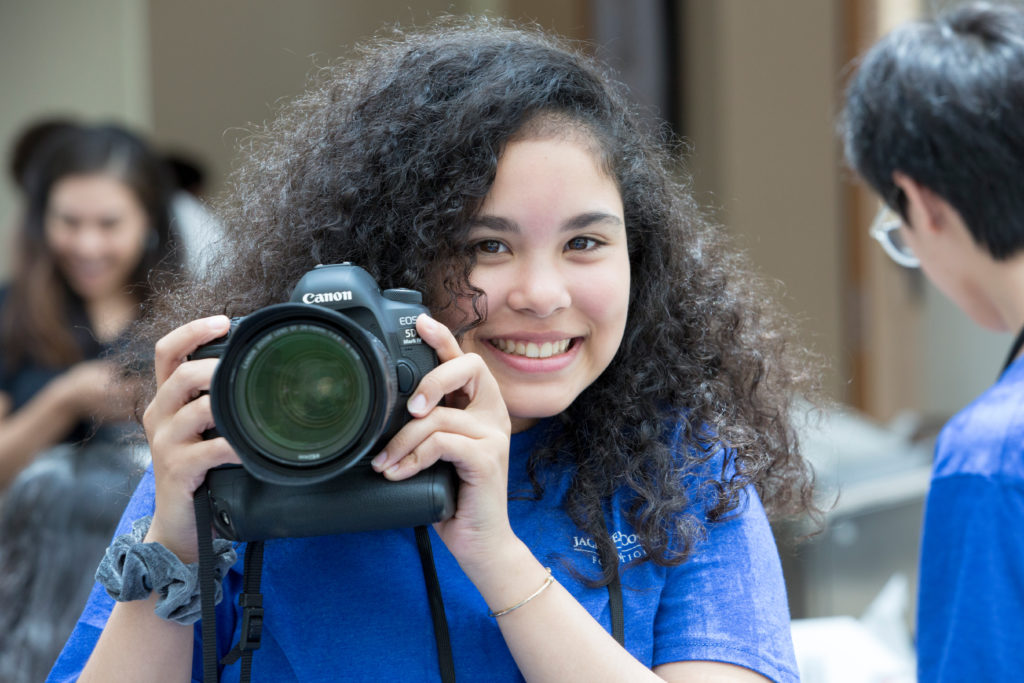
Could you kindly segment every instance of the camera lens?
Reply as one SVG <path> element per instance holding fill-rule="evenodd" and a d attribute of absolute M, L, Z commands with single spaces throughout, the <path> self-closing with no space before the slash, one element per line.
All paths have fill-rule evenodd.
<path fill-rule="evenodd" d="M 210 386 L 211 409 L 219 433 L 229 441 L 250 473 L 266 482 L 293 485 L 323 481 L 342 472 L 371 451 L 391 418 L 397 390 L 395 366 L 381 341 L 348 317 L 324 307 L 290 303 L 269 306 L 241 319 L 224 348 Z"/>
<path fill-rule="evenodd" d="M 257 446 L 267 454 L 288 464 L 299 465 L 315 463 L 330 455 L 347 448 L 361 433 L 367 421 L 371 400 L 371 384 L 365 363 L 350 342 L 334 331 L 316 325 L 293 324 L 279 327 L 256 342 L 242 359 L 235 380 L 235 407 L 241 424 Z"/>

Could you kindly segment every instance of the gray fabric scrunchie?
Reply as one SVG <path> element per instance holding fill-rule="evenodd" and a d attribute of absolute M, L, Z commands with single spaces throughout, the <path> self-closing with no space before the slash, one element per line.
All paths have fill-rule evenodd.
<path fill-rule="evenodd" d="M 107 549 L 97 569 L 95 577 L 113 599 L 120 602 L 147 599 L 154 589 L 160 596 L 155 607 L 156 616 L 185 625 L 191 625 L 201 618 L 201 608 L 198 563 L 185 564 L 172 552 L 159 543 L 142 543 L 153 518 L 147 516 L 134 522 L 131 532 L 117 537 Z M 223 599 L 222 581 L 228 570 L 237 561 L 237 554 L 231 542 L 224 539 L 214 539 L 213 544 L 215 559 L 214 573 L 215 581 L 215 604 Z"/>

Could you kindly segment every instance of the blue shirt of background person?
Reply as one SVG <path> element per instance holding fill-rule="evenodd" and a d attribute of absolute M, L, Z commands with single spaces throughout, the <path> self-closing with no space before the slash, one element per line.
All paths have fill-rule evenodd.
<path fill-rule="evenodd" d="M 849 86 L 843 120 L 847 156 L 852 165 L 886 203 L 894 217 L 881 214 L 873 230 L 891 255 L 904 266 L 921 267 L 927 277 L 977 324 L 993 330 L 1016 331 L 1024 328 L 1024 167 L 1024 11 L 1020 7 L 977 4 L 955 9 L 935 18 L 900 26 L 868 51 Z M 1007 366 L 997 383 L 947 424 L 937 443 L 932 484 L 926 503 L 922 543 L 917 630 L 918 674 L 922 681 L 1016 680 L 1024 663 L 1019 644 L 1024 635 L 1024 536 L 1018 531 L 1024 502 L 1024 370 L 1019 357 Z M 1016 344 L 1010 360 L 1020 353 Z"/>

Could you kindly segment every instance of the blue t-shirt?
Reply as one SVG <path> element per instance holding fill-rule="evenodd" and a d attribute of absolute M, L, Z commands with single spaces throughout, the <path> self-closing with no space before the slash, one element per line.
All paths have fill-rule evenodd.
<path fill-rule="evenodd" d="M 437 653 L 423 576 L 413 530 L 402 529 L 312 538 L 272 540 L 265 544 L 263 587 L 265 613 L 261 647 L 253 656 L 253 681 L 439 680 Z M 708 527 L 708 537 L 685 564 L 667 569 L 649 562 L 626 569 L 622 575 L 626 648 L 647 667 L 682 660 L 714 660 L 746 666 L 775 681 L 798 681 L 780 561 L 765 514 L 757 495 L 749 489 L 739 515 Z M 569 574 L 567 564 L 592 575 L 596 559 L 592 540 L 571 523 L 560 504 L 570 479 L 568 472 L 549 476 L 544 497 L 538 501 L 514 494 L 532 491 L 524 465 L 543 428 L 537 427 L 513 436 L 510 455 L 509 510 L 512 527 L 535 555 L 602 625 L 610 631 L 609 597 L 605 588 L 587 588 Z M 485 602 L 431 529 L 435 562 L 442 590 L 458 680 L 523 681 Z M 104 625 L 113 603 L 98 586 L 48 680 L 71 681 L 79 674 Z M 237 640 L 242 562 L 238 562 L 226 578 L 224 601 L 218 607 L 219 644 L 223 651 Z M 120 533 L 153 509 L 154 482 L 149 472 L 126 510 Z M 643 552 L 622 515 L 616 511 L 610 525 L 623 565 Z M 200 630 L 197 623 L 192 679 L 201 680 Z M 222 681 L 238 681 L 239 663 L 224 669 Z"/>
<path fill-rule="evenodd" d="M 932 481 L 926 504 L 923 532 L 917 628 L 918 672 L 921 681 L 996 681 L 1019 680 L 1024 662 L 1024 494 L 1024 359 L 1017 359 L 994 385 L 947 423 L 938 440 Z"/>

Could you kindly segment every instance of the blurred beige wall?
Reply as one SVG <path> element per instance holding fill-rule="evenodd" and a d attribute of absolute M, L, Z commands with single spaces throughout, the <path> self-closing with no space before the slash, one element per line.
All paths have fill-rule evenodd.
<path fill-rule="evenodd" d="M 696 152 L 691 162 L 701 200 L 717 209 L 717 217 L 734 235 L 766 276 L 784 283 L 787 307 L 802 318 L 807 341 L 834 366 L 823 379 L 827 392 L 838 398 L 845 398 L 848 362 L 844 348 L 840 192 L 840 153 L 834 130 L 841 39 L 838 3 L 818 0 L 787 0 L 782 11 L 779 3 L 742 0 L 690 1 L 682 14 L 687 92 L 683 103 L 687 137 Z"/>
<path fill-rule="evenodd" d="M 210 191 L 220 190 L 219 181 L 231 166 L 237 145 L 251 127 L 271 118 L 279 103 L 303 92 L 308 74 L 343 55 L 358 40 L 374 35 L 387 22 L 425 22 L 431 17 L 459 8 L 447 0 L 418 0 L 413 10 L 407 0 L 377 0 L 373 2 L 339 2 L 335 0 L 303 0 L 297 3 L 274 0 L 176 0 L 172 2 L 151 1 L 148 32 L 152 37 L 151 49 L 154 139 L 163 147 L 190 154 L 205 163 L 212 179 Z"/>

